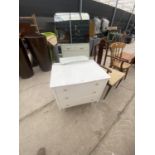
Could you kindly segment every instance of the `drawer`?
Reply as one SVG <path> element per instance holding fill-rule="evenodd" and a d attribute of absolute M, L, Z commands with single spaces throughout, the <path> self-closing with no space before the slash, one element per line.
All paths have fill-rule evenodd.
<path fill-rule="evenodd" d="M 102 80 L 98 81 L 91 82 L 75 85 L 67 86 L 56 88 L 56 92 L 60 99 L 63 100 L 67 99 L 69 98 L 74 100 L 80 98 L 87 96 L 96 95 L 101 94 L 103 91 L 105 87 L 106 83 L 106 81 L 105 80 Z"/>
<path fill-rule="evenodd" d="M 80 52 L 83 53 L 87 52 L 85 53 L 89 53 L 89 44 L 85 43 L 87 44 L 62 44 L 61 47 L 62 53 L 63 55 L 67 52 L 78 53 Z"/>
<path fill-rule="evenodd" d="M 85 56 L 89 57 L 89 51 L 81 52 L 82 51 L 70 52 L 67 51 L 63 53 L 63 57 L 67 57 L 76 56 Z"/>
<path fill-rule="evenodd" d="M 83 104 L 90 103 L 98 101 L 99 97 L 96 95 L 90 95 L 92 96 L 88 96 L 80 98 L 74 99 L 72 98 L 68 98 L 62 101 L 60 99 L 61 104 L 60 102 L 62 108 L 65 108 L 79 105 Z"/>
<path fill-rule="evenodd" d="M 67 47 L 69 48 L 62 49 L 62 53 L 69 52 L 74 52 L 72 53 L 77 52 L 89 52 L 89 49 L 85 47 Z"/>

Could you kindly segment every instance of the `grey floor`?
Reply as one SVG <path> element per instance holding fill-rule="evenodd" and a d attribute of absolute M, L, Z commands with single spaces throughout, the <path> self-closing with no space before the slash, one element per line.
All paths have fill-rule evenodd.
<path fill-rule="evenodd" d="M 57 106 L 53 95 L 51 90 L 49 87 L 50 72 L 43 72 L 38 68 L 34 68 L 35 72 L 34 76 L 32 78 L 24 80 L 20 78 L 20 115 L 19 113 L 20 121 L 20 155 L 36 155 L 39 148 L 45 147 L 47 155 L 134 155 L 135 148 L 134 145 L 134 116 L 135 102 L 134 98 L 135 94 L 135 70 L 133 65 L 129 72 L 127 79 L 123 81 L 117 89 L 113 88 L 110 93 L 105 100 L 100 100 L 100 102 L 96 103 L 87 104 L 66 109 L 60 111 Z M 127 45 L 126 50 L 134 52 L 134 43 Z"/>

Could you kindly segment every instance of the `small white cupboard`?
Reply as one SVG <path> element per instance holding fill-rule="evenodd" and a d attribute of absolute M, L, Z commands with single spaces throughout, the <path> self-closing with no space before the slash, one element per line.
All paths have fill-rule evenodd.
<path fill-rule="evenodd" d="M 75 62 L 67 63 L 57 63 L 53 64 L 51 73 L 50 86 L 51 87 L 57 102 L 58 107 L 61 109 L 87 103 L 95 102 L 99 101 L 100 98 L 107 83 L 107 82 L 110 77 L 103 68 L 102 68 L 93 60 L 86 60 L 84 61 Z M 62 62 L 66 62 L 64 59 L 66 58 L 63 58 Z"/>

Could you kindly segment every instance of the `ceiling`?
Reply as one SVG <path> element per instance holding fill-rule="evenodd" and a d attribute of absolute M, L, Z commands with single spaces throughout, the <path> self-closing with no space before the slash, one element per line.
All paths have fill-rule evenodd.
<path fill-rule="evenodd" d="M 134 9 L 135 10 L 134 8 L 135 0 L 118 0 L 117 8 L 124 10 L 128 12 L 133 13 L 131 12 L 135 13 Z M 107 4 L 111 6 L 115 7 L 116 5 L 117 0 L 93 0 L 101 3 Z"/>

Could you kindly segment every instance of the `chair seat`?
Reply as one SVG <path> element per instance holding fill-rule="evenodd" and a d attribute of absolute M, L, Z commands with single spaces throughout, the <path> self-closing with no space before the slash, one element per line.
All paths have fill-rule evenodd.
<path fill-rule="evenodd" d="M 112 86 L 114 85 L 119 81 L 125 76 L 125 73 L 121 72 L 111 68 L 108 68 L 113 72 L 109 73 L 107 74 L 109 74 L 111 78 L 109 79 L 108 84 Z"/>
<path fill-rule="evenodd" d="M 122 62 L 120 61 L 114 61 L 113 64 L 113 66 L 118 67 L 116 68 L 121 68 L 121 66 Z M 124 62 L 123 63 L 122 68 L 124 69 L 126 69 L 130 67 L 132 65 L 130 63 Z"/>

